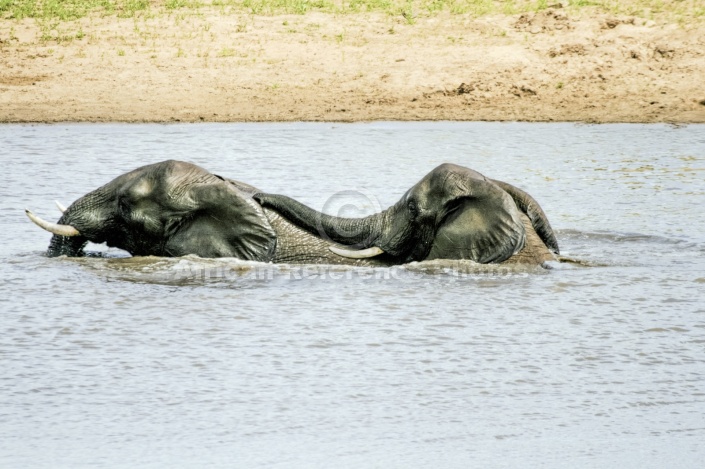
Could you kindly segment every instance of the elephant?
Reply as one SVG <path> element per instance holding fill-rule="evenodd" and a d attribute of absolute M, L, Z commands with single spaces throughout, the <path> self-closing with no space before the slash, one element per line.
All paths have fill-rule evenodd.
<path fill-rule="evenodd" d="M 408 191 L 397 204 L 379 213 L 363 218 L 341 218 L 323 214 L 283 195 L 265 193 L 247 184 L 217 175 L 191 163 L 169 160 L 138 168 L 81 197 L 65 210 L 57 223 L 48 222 L 26 209 L 27 214 L 34 223 L 53 234 L 47 252 L 48 256 L 81 256 L 88 241 L 122 249 L 134 256 L 159 256 L 176 257 L 190 254 L 208 258 L 227 257 L 263 262 L 309 264 L 339 264 L 369 266 L 386 266 L 433 259 L 467 259 L 481 263 L 540 263 L 555 259 L 559 252 L 557 241 L 546 216 L 536 201 L 523 191 L 509 184 L 489 179 L 470 169 L 447 163 L 436 168 Z"/>
<path fill-rule="evenodd" d="M 318 212 L 289 197 L 274 194 L 256 193 L 253 198 L 263 207 L 274 209 L 298 227 L 334 243 L 348 246 L 344 248 L 331 247 L 332 252 L 354 259 L 384 256 L 396 264 L 435 259 L 466 259 L 481 263 L 500 263 L 516 257 L 515 262 L 540 262 L 557 259 L 559 249 L 556 237 L 545 214 L 537 202 L 526 192 L 505 182 L 489 179 L 474 170 L 446 162 L 437 167 L 404 194 L 396 204 L 384 211 L 362 218 L 355 219 L 335 217 Z"/>

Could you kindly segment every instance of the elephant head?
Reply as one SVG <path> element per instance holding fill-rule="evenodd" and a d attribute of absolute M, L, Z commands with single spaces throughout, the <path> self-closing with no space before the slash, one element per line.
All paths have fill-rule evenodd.
<path fill-rule="evenodd" d="M 134 255 L 176 256 L 195 254 L 204 257 L 235 257 L 247 260 L 269 260 L 276 244 L 275 234 L 260 206 L 251 199 L 254 188 L 214 175 L 195 165 L 176 161 L 166 161 L 136 169 L 83 196 L 66 209 L 58 223 L 47 222 L 28 211 L 28 215 L 35 223 L 53 233 L 47 255 L 52 256 L 79 256 L 87 242 L 103 243 L 123 249 Z"/>
<path fill-rule="evenodd" d="M 525 215 L 541 224 L 541 232 L 537 231 L 548 247 L 557 253 L 558 247 L 547 219 L 536 202 L 526 193 L 508 184 L 486 178 L 476 171 L 452 164 L 441 164 L 405 193 L 397 203 L 383 212 L 359 219 L 343 218 L 322 214 L 286 196 L 258 193 L 253 196 L 263 206 L 275 209 L 299 227 L 330 241 L 345 245 L 345 248 L 330 247 L 337 254 L 348 257 L 391 256 L 394 262 L 401 263 L 437 258 L 468 259 L 481 263 L 502 262 L 521 250 L 525 242 L 525 228 L 521 218 Z"/>

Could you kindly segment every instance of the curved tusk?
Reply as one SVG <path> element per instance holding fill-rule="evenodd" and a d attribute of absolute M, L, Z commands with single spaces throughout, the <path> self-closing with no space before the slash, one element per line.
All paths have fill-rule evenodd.
<path fill-rule="evenodd" d="M 374 257 L 381 254 L 384 254 L 384 251 L 378 247 L 371 247 L 366 249 L 358 250 L 350 250 L 341 248 L 334 246 L 329 246 L 329 250 L 334 253 L 342 257 L 354 259 L 362 259 Z"/>
<path fill-rule="evenodd" d="M 57 235 L 70 237 L 75 236 L 79 236 L 80 232 L 72 226 L 48 222 L 35 215 L 31 211 L 26 209 L 25 211 L 26 215 L 30 218 L 30 220 L 43 229 Z"/>
<path fill-rule="evenodd" d="M 60 213 L 65 213 L 67 209 L 64 205 L 59 202 L 55 200 L 54 202 L 59 210 L 62 212 Z"/>

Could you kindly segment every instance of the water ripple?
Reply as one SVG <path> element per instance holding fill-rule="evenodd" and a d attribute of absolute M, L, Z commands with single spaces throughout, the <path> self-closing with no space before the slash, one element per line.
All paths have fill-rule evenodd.
<path fill-rule="evenodd" d="M 2 314 L 0 394 L 0 467 L 330 467 L 475 467 L 608 467 L 700 467 L 703 460 L 705 381 L 702 349 L 705 342 L 705 248 L 701 164 L 705 159 L 703 126 L 458 123 L 379 123 L 371 124 L 100 125 L 0 126 L 0 158 L 5 164 L 0 192 L 0 304 Z M 526 189 L 540 202 L 557 230 L 562 253 L 578 262 L 553 264 L 551 269 L 492 266 L 436 261 L 389 269 L 371 269 L 259 264 L 227 259 L 126 257 L 124 252 L 91 245 L 92 258 L 45 258 L 49 236 L 29 224 L 21 210 L 26 206 L 54 216 L 52 199 L 70 202 L 121 173 L 168 157 L 188 160 L 271 191 L 293 195 L 318 208 L 340 189 L 364 188 L 388 207 L 434 165 L 451 160 Z"/>

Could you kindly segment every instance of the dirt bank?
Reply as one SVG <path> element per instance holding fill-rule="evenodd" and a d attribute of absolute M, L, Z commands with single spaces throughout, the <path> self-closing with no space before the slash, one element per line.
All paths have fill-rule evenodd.
<path fill-rule="evenodd" d="M 31 20 L 0 20 L 0 122 L 111 121 L 354 121 L 383 120 L 493 120 L 631 122 L 705 122 L 705 26 L 701 23 L 677 24 L 599 13 L 576 13 L 560 8 L 519 15 L 476 18 L 446 14 L 410 21 L 383 14 L 336 15 L 319 13 L 279 16 L 226 15 L 206 8 L 193 15 L 173 13 L 124 19 L 94 15 L 47 30 Z"/>

